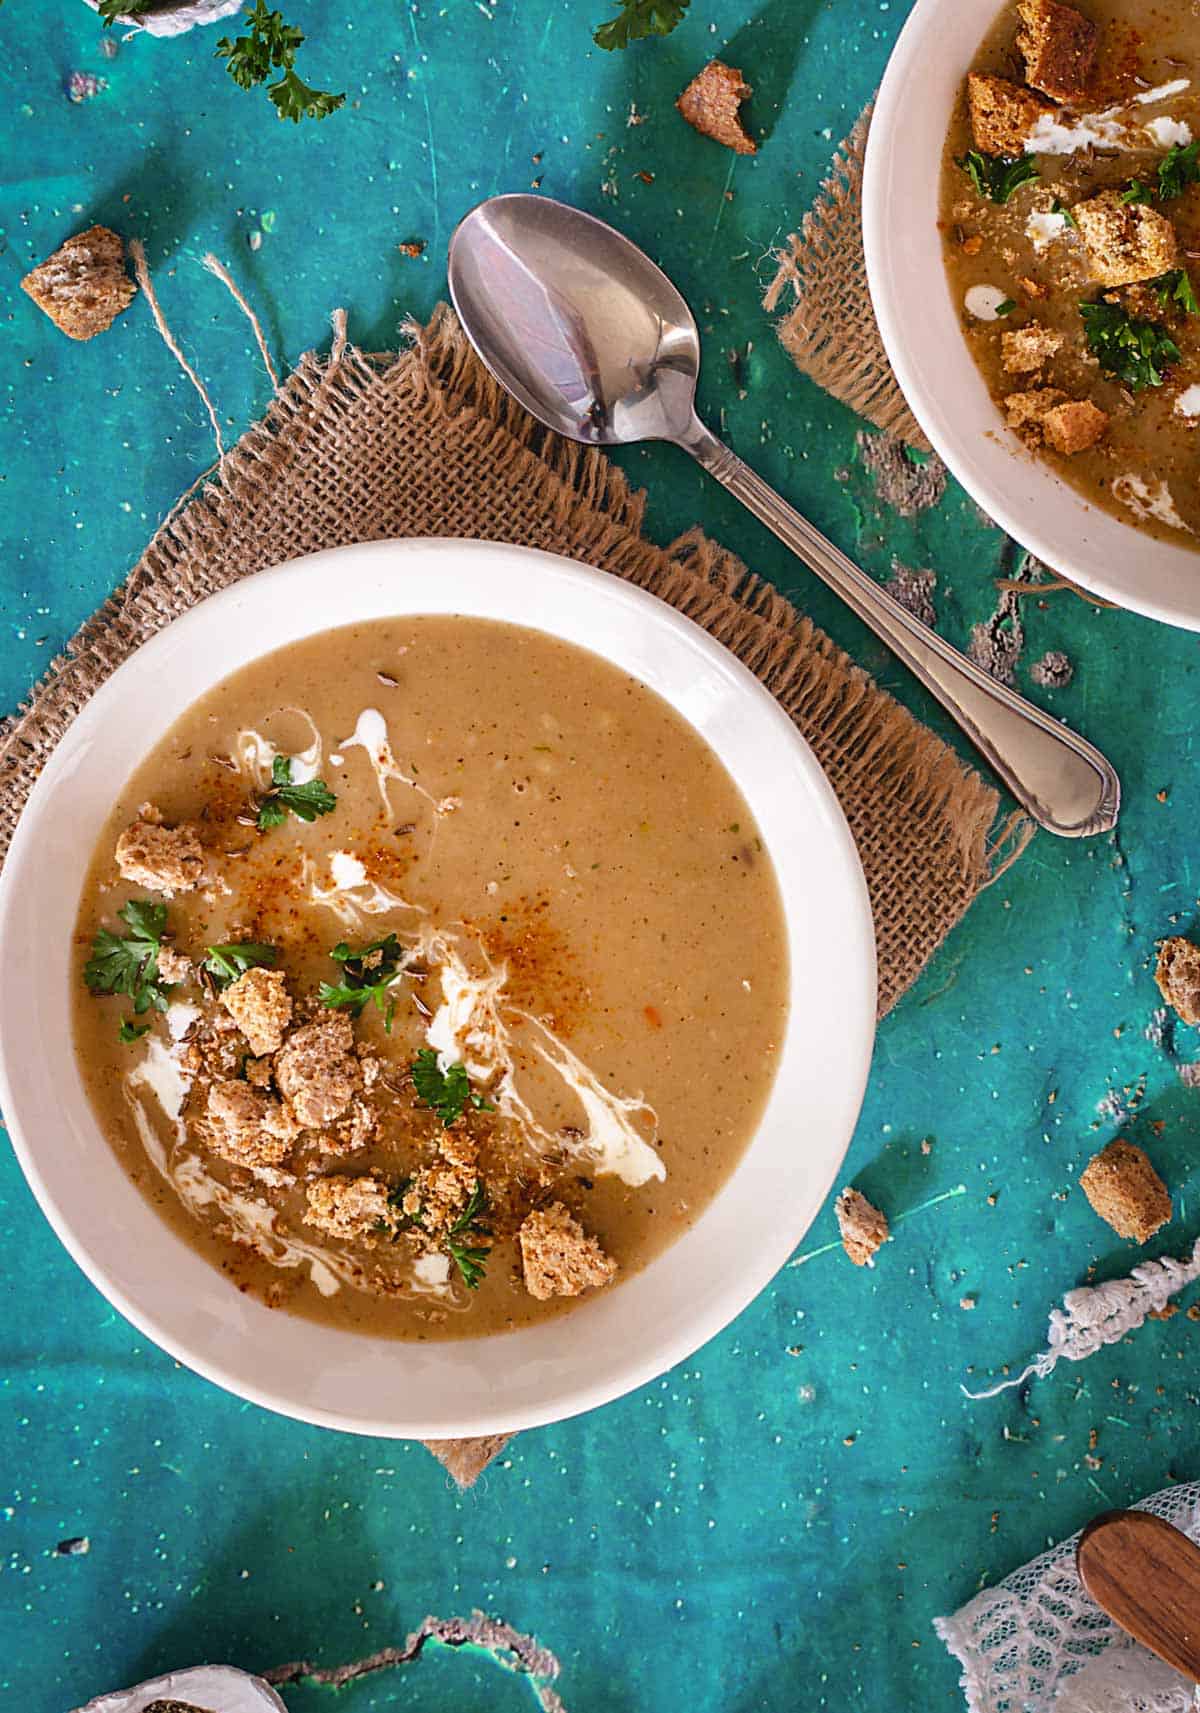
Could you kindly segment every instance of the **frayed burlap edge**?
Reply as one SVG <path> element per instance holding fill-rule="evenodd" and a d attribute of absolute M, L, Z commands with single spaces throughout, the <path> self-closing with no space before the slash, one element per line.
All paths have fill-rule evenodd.
<path fill-rule="evenodd" d="M 502 520 L 496 538 L 537 541 L 618 574 L 663 598 L 727 645 L 766 685 L 811 741 L 845 807 L 871 882 L 879 937 L 880 1009 L 887 1010 L 912 981 L 981 888 L 1025 846 L 1033 827 L 1014 815 L 995 832 L 999 795 L 876 685 L 780 594 L 694 528 L 664 551 L 640 536 L 644 501 L 602 454 L 559 439 L 532 422 L 478 364 L 451 312 L 442 306 L 427 327 L 406 326 L 409 347 L 400 354 L 367 355 L 348 344 L 344 311 L 337 311 L 328 359 L 309 351 L 277 392 L 265 415 L 169 515 L 126 580 L 56 658 L 22 710 L 0 730 L 0 860 L 6 852 L 22 806 L 49 754 L 96 689 L 143 641 L 210 594 L 293 553 L 396 532 L 346 469 L 340 473 L 350 493 L 331 520 L 281 532 L 302 545 L 280 552 L 280 530 L 257 525 L 281 487 L 294 500 L 299 482 L 337 479 L 339 435 L 348 444 L 360 415 L 377 424 L 409 419 L 427 436 L 441 435 L 454 455 L 489 465 L 487 475 L 513 495 L 511 534 Z M 469 1485 L 507 1442 L 507 1435 L 429 1443 L 459 1485 Z M 423 533 L 448 533 L 438 517 L 429 518 Z"/>
<path fill-rule="evenodd" d="M 925 452 L 931 446 L 911 413 L 888 362 L 872 308 L 862 238 L 862 176 L 872 105 L 868 105 L 833 159 L 831 170 L 798 234 L 790 234 L 785 249 L 776 253 L 777 272 L 764 298 L 764 308 L 772 313 L 786 293 L 795 301 L 777 323 L 778 336 L 798 367 L 821 387 L 873 424 Z"/>

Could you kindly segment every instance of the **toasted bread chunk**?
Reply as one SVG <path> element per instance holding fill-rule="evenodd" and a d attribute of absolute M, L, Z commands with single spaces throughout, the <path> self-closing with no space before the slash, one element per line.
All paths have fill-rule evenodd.
<path fill-rule="evenodd" d="M 259 1057 L 278 1051 L 283 1043 L 285 1031 L 292 1018 L 292 1001 L 286 990 L 285 972 L 257 967 L 247 970 L 223 992 L 221 1000 L 247 1041 L 253 1054 Z"/>
<path fill-rule="evenodd" d="M 190 980 L 194 973 L 194 966 L 191 960 L 167 944 L 162 944 L 158 952 L 157 963 L 159 976 L 165 983 L 178 984 Z"/>
<path fill-rule="evenodd" d="M 1018 10 L 1023 25 L 1015 41 L 1025 61 L 1027 83 L 1058 101 L 1068 103 L 1080 100 L 1087 94 L 1096 61 L 1098 34 L 1097 25 L 1074 8 L 1054 0 L 1019 0 Z"/>
<path fill-rule="evenodd" d="M 1121 1236 L 1143 1243 L 1171 1219 L 1172 1207 L 1169 1192 L 1142 1149 L 1122 1139 L 1115 1139 L 1091 1160 L 1081 1176 L 1080 1183 L 1094 1211 Z"/>
<path fill-rule="evenodd" d="M 120 835 L 114 852 L 120 876 L 134 884 L 169 896 L 194 891 L 204 878 L 205 858 L 197 824 L 188 822 L 172 827 L 165 824 L 160 811 L 152 804 L 142 804 L 138 818 Z"/>
<path fill-rule="evenodd" d="M 527 1216 L 518 1233 L 526 1289 L 536 1300 L 546 1300 L 554 1296 L 573 1297 L 585 1290 L 606 1285 L 617 1273 L 617 1263 L 605 1253 L 595 1238 L 589 1236 L 561 1203 L 556 1202 Z"/>
<path fill-rule="evenodd" d="M 277 1167 L 286 1159 L 299 1128 L 278 1100 L 240 1080 L 229 1080 L 211 1085 L 207 1099 L 207 1111 L 212 1124 L 212 1147 L 220 1156 L 233 1164 L 246 1167 Z"/>
<path fill-rule="evenodd" d="M 890 1237 L 889 1225 L 885 1215 L 875 1207 L 858 1190 L 848 1187 L 840 1192 L 835 1204 L 835 1211 L 845 1251 L 855 1266 L 874 1266 L 874 1254 Z"/>
<path fill-rule="evenodd" d="M 1179 936 L 1165 939 L 1160 946 L 1155 976 L 1157 984 L 1163 997 L 1184 1023 L 1200 1026 L 1200 945 Z"/>
<path fill-rule="evenodd" d="M 361 1068 L 355 1055 L 351 1021 L 343 1012 L 334 1012 L 293 1032 L 277 1054 L 275 1063 L 276 1085 L 288 1101 L 298 1123 L 307 1128 L 322 1128 L 343 1117 L 362 1084 Z"/>
<path fill-rule="evenodd" d="M 1091 278 L 1107 287 L 1128 285 L 1160 276 L 1176 264 L 1178 243 L 1171 220 L 1145 204 L 1122 203 L 1120 192 L 1110 189 L 1074 206 L 1072 210 L 1085 248 Z"/>
<path fill-rule="evenodd" d="M 678 97 L 676 106 L 686 121 L 702 134 L 740 154 L 755 154 L 758 146 L 743 127 L 739 110 L 741 104 L 753 91 L 745 82 L 740 71 L 716 59 L 707 64 Z"/>
<path fill-rule="evenodd" d="M 1067 395 L 1061 389 L 1046 387 L 1012 393 L 1003 400 L 1008 425 L 1015 430 L 1032 434 L 1040 440 L 1042 422 L 1049 411 L 1067 401 Z"/>
<path fill-rule="evenodd" d="M 974 144 L 982 152 L 993 156 L 1019 157 L 1024 153 L 1025 144 L 1041 116 L 1052 109 L 1052 104 L 1033 92 L 1002 78 L 973 72 L 968 76 L 968 104 Z"/>
<path fill-rule="evenodd" d="M 360 1240 L 382 1227 L 394 1229 L 395 1213 L 389 1202 L 387 1184 L 372 1175 L 358 1177 L 332 1174 L 317 1179 L 306 1187 L 307 1221 L 333 1237 L 349 1241 Z"/>
<path fill-rule="evenodd" d="M 1001 335 L 1002 365 L 1006 373 L 1027 374 L 1040 369 L 1063 345 L 1063 335 L 1036 322 Z"/>
<path fill-rule="evenodd" d="M 83 342 L 106 330 L 131 301 L 137 289 L 125 272 L 123 240 L 106 227 L 95 226 L 71 238 L 20 282 L 23 290 L 69 338 Z"/>
<path fill-rule="evenodd" d="M 1109 420 L 1108 414 L 1087 399 L 1060 404 L 1046 411 L 1041 420 L 1041 427 L 1046 443 L 1061 454 L 1070 456 L 1087 449 L 1096 444 L 1105 433 Z"/>

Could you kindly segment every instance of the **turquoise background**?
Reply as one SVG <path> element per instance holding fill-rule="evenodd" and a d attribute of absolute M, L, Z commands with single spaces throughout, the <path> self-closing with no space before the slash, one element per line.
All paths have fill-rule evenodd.
<path fill-rule="evenodd" d="M 1127 805 L 1117 835 L 1073 846 L 1044 836 L 976 908 L 880 1032 L 873 1076 L 846 1173 L 902 1223 L 871 1274 L 831 1250 L 781 1275 L 740 1320 L 679 1371 L 596 1415 L 520 1437 L 473 1491 L 460 1497 L 421 1448 L 338 1436 L 273 1418 L 220 1393 L 147 1345 L 97 1296 L 56 1243 L 9 1156 L 0 1159 L 0 1240 L 3 1244 L 0 1697 L 28 1713 L 54 1713 L 151 1672 L 208 1658 L 263 1668 L 304 1653 L 331 1664 L 403 1637 L 424 1615 L 488 1610 L 555 1650 L 570 1713 L 627 1713 L 657 1705 L 725 1709 L 954 1708 L 957 1675 L 929 1623 L 1101 1509 L 1197 1473 L 1197 1326 L 1181 1315 L 995 1402 L 967 1402 L 959 1382 L 1042 1347 L 1049 1306 L 1090 1270 L 1116 1276 L 1137 1256 L 1092 1215 L 1076 1185 L 1081 1165 L 1118 1130 L 1146 1145 L 1174 1191 L 1177 1219 L 1150 1251 L 1184 1252 L 1200 1227 L 1195 1163 L 1200 1095 L 1181 1086 L 1176 1063 L 1200 1057 L 1194 1031 L 1150 1039 L 1154 939 L 1195 916 L 1199 782 L 1194 764 L 1197 639 L 1057 593 L 1026 602 L 1020 686 L 1108 748 L 1123 776 Z M 444 291 L 445 244 L 457 218 L 481 196 L 531 185 L 602 213 L 651 250 L 691 297 L 705 333 L 704 409 L 743 455 L 870 567 L 934 566 L 940 627 L 958 642 L 996 607 L 994 583 L 1020 556 L 952 484 L 937 509 L 906 520 L 882 502 L 856 441 L 861 425 L 794 372 L 758 306 L 774 247 L 800 222 L 838 141 L 873 90 L 907 7 L 847 0 L 699 0 L 677 35 L 608 57 L 589 44 L 605 0 L 448 0 L 445 5 L 288 0 L 284 10 L 311 34 L 300 65 L 310 81 L 348 90 L 347 109 L 320 126 L 281 125 L 263 96 L 239 93 L 210 57 L 217 30 L 176 42 L 128 41 L 110 63 L 81 0 L 8 0 L 0 12 L 0 372 L 5 420 L 0 448 L 0 707 L 13 710 L 51 656 L 123 575 L 170 504 L 212 457 L 205 415 L 137 302 L 103 339 L 72 345 L 17 290 L 19 277 L 72 231 L 97 219 L 145 239 L 165 310 L 212 389 L 232 435 L 263 409 L 269 393 L 240 315 L 198 261 L 210 247 L 232 265 L 286 360 L 327 339 L 329 310 L 346 305 L 353 338 L 370 349 L 394 346 L 403 315 L 426 315 Z M 661 449 L 623 459 L 650 494 L 649 529 L 662 541 L 697 520 L 807 608 L 914 710 L 931 712 L 907 678 L 797 564 L 681 456 Z M 367 1680 L 341 1697 L 350 1711 L 530 1706 L 530 1689 L 477 1655 L 429 1651 L 417 1666 Z M 750 121 L 767 136 L 756 160 L 737 159 L 686 129 L 671 104 L 690 74 L 718 49 L 756 86 Z M 1027 666 L 1055 646 L 1077 666 L 1069 690 L 1032 689 Z M 71 104 L 64 82 L 77 69 L 109 80 L 94 100 Z M 725 353 L 750 341 L 743 400 Z M 803 1246 L 817 1249 L 837 1235 L 828 1207 Z M 309 1688 L 288 1695 L 306 1713 L 332 1698 Z M 87 1556 L 55 1556 L 58 1541 L 85 1534 Z M 397 251 L 410 236 L 428 241 L 419 261 Z"/>

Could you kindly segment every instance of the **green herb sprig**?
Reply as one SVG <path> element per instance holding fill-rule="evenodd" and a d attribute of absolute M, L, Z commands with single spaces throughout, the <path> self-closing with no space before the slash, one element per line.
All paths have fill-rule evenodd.
<path fill-rule="evenodd" d="M 1136 392 L 1163 384 L 1165 369 L 1180 358 L 1181 352 L 1164 325 L 1150 319 L 1133 317 L 1119 306 L 1101 300 L 1079 305 L 1089 349 L 1096 356 L 1103 371 Z"/>
<path fill-rule="evenodd" d="M 488 1210 L 486 1190 L 482 1180 L 477 1180 L 465 1208 L 446 1234 L 445 1248 L 467 1288 L 476 1290 L 485 1275 L 491 1244 L 481 1245 L 471 1240 L 482 1237 L 491 1238 L 491 1229 L 482 1221 Z"/>
<path fill-rule="evenodd" d="M 257 820 L 259 829 L 264 831 L 284 823 L 289 812 L 307 824 L 335 809 L 337 800 L 323 780 L 317 779 L 295 785 L 291 783 L 292 762 L 290 757 L 276 755 L 273 760 L 271 787 L 260 803 Z"/>
<path fill-rule="evenodd" d="M 277 962 L 277 949 L 269 944 L 257 942 L 239 942 L 206 947 L 206 956 L 201 966 L 202 972 L 208 975 L 218 990 L 228 987 L 247 971 L 253 968 L 272 968 Z"/>
<path fill-rule="evenodd" d="M 346 96 L 312 88 L 300 79 L 294 68 L 295 56 L 306 38 L 301 30 L 284 22 L 281 12 L 268 9 L 264 0 L 256 0 L 254 7 L 243 15 L 250 32 L 234 39 L 224 37 L 218 43 L 215 56 L 225 60 L 228 73 L 240 87 L 247 90 L 265 83 L 277 70 L 283 74 L 278 81 L 267 84 L 267 93 L 280 118 L 299 123 L 302 118 L 324 119 L 344 105 Z"/>
<path fill-rule="evenodd" d="M 177 984 L 165 982 L 159 974 L 158 958 L 167 924 L 167 906 L 147 900 L 128 900 L 117 914 L 130 930 L 128 935 L 120 936 L 102 928 L 95 935 L 84 971 L 85 983 L 92 994 L 127 995 L 132 999 L 134 1014 L 139 1016 L 151 1009 L 167 1010 L 169 991 Z M 147 1031 L 148 1025 L 138 1028 L 127 1018 L 121 1025 L 118 1038 L 128 1043 Z"/>
<path fill-rule="evenodd" d="M 452 1064 L 444 1073 L 440 1067 L 437 1054 L 432 1048 L 425 1048 L 418 1053 L 410 1068 L 418 1099 L 438 1113 L 447 1129 L 461 1117 L 468 1104 L 477 1110 L 494 1111 L 494 1107 L 481 1095 L 471 1089 L 466 1068 L 462 1063 Z"/>
<path fill-rule="evenodd" d="M 598 26 L 593 33 L 593 41 L 605 51 L 625 49 L 632 41 L 655 35 L 666 36 L 677 28 L 687 12 L 689 0 L 619 0 L 620 9 L 616 16 Z"/>
<path fill-rule="evenodd" d="M 1200 303 L 1186 269 L 1173 269 L 1151 284 L 1163 309 L 1170 310 L 1173 305 L 1180 307 L 1186 315 L 1200 314 Z"/>
<path fill-rule="evenodd" d="M 1033 158 L 1026 156 L 1015 157 L 986 155 L 974 148 L 956 160 L 956 164 L 966 173 L 979 196 L 1000 205 L 1006 204 L 1019 187 L 1041 177 Z"/>
<path fill-rule="evenodd" d="M 1119 199 L 1127 205 L 1169 201 L 1182 196 L 1188 188 L 1200 182 L 1200 139 L 1186 145 L 1174 144 L 1158 165 L 1156 182 L 1149 185 L 1140 179 L 1133 179 Z"/>
<path fill-rule="evenodd" d="M 99 0 L 98 11 L 105 27 L 110 27 L 119 17 L 134 17 L 144 14 L 152 4 L 154 0 Z"/>
<path fill-rule="evenodd" d="M 407 953 L 392 932 L 382 939 L 362 947 L 353 947 L 342 941 L 331 950 L 330 957 L 343 966 L 343 981 L 337 984 L 321 982 L 318 995 L 321 1005 L 331 1009 L 347 1009 L 356 1019 L 371 1002 L 385 1015 L 385 1028 L 389 1033 L 396 1004 L 388 993 L 407 961 Z"/>

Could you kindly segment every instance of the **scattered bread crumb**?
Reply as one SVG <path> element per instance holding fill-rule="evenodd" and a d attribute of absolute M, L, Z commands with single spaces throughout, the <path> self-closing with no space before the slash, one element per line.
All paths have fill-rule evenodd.
<path fill-rule="evenodd" d="M 151 803 L 141 805 L 138 818 L 119 837 L 115 850 L 117 866 L 122 878 L 149 890 L 163 893 L 168 898 L 193 891 L 204 877 L 205 859 L 197 824 L 189 822 L 173 827 L 165 825 L 160 811 Z"/>
<path fill-rule="evenodd" d="M 834 1206 L 844 1250 L 856 1266 L 874 1266 L 873 1256 L 890 1237 L 890 1229 L 885 1215 L 875 1207 L 857 1190 L 847 1186 L 839 1195 Z"/>
<path fill-rule="evenodd" d="M 123 240 L 118 235 L 99 224 L 65 241 L 47 260 L 32 270 L 21 282 L 22 289 L 68 337 L 84 342 L 104 331 L 129 304 L 137 289 L 125 271 Z"/>
<path fill-rule="evenodd" d="M 528 1215 L 519 1229 L 519 1241 L 526 1289 L 536 1300 L 546 1300 L 554 1296 L 576 1296 L 586 1289 L 606 1285 L 617 1272 L 617 1264 L 571 1215 L 563 1204 L 557 1202 Z"/>
<path fill-rule="evenodd" d="M 1040 420 L 1045 441 L 1058 453 L 1070 456 L 1090 448 L 1102 438 L 1110 421 L 1108 415 L 1091 401 L 1085 400 L 1064 402 L 1046 411 Z"/>
<path fill-rule="evenodd" d="M 1164 940 L 1160 946 L 1155 975 L 1155 979 L 1162 995 L 1184 1023 L 1200 1026 L 1200 946 L 1183 937 L 1176 936 Z"/>
<path fill-rule="evenodd" d="M 741 103 L 753 92 L 744 80 L 741 71 L 726 65 L 718 59 L 708 63 L 679 96 L 676 105 L 683 118 L 700 133 L 740 154 L 756 154 L 757 145 L 744 128 L 739 111 Z"/>
<path fill-rule="evenodd" d="M 1172 1318 L 1180 1312 L 1179 1305 L 1173 1302 L 1169 1302 L 1162 1309 L 1152 1309 L 1146 1312 L 1149 1320 L 1166 1321 Z"/>
<path fill-rule="evenodd" d="M 371 1175 L 359 1177 L 332 1174 L 317 1179 L 308 1185 L 306 1221 L 336 1238 L 351 1241 L 369 1236 L 381 1225 L 391 1229 L 395 1223 L 395 1214 L 389 1203 L 387 1184 Z"/>
<path fill-rule="evenodd" d="M 1027 374 L 1040 369 L 1062 347 L 1064 335 L 1037 322 L 1032 323 L 1001 335 L 1002 365 L 1007 373 Z"/>
<path fill-rule="evenodd" d="M 1171 1219 L 1172 1211 L 1170 1195 L 1144 1150 L 1118 1137 L 1091 1160 L 1081 1175 L 1080 1183 L 1094 1211 L 1120 1235 L 1143 1243 Z"/>
<path fill-rule="evenodd" d="M 292 1018 L 292 1001 L 286 990 L 286 974 L 282 971 L 255 967 L 247 970 L 222 993 L 222 1002 L 238 1026 L 256 1058 L 278 1051 L 283 1043 L 285 1031 Z"/>

